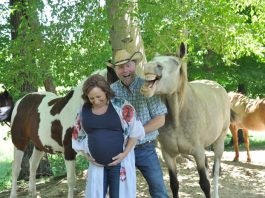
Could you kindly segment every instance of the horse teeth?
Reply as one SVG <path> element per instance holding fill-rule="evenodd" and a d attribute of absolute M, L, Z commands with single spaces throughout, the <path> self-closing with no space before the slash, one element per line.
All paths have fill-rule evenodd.
<path fill-rule="evenodd" d="M 152 74 L 148 74 L 150 75 L 146 75 L 145 78 L 146 81 L 151 81 L 156 79 L 156 75 Z"/>

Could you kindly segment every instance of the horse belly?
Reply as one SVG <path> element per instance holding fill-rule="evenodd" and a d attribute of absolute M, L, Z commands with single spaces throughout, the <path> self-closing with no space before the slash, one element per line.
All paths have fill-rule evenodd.
<path fill-rule="evenodd" d="M 264 131 L 265 129 L 265 122 L 258 116 L 253 115 L 249 115 L 247 116 L 243 119 L 242 124 L 244 127 L 245 128 L 250 129 L 248 130 L 259 131 Z"/>
<path fill-rule="evenodd" d="M 181 127 L 175 128 L 172 125 L 168 124 L 170 125 L 166 126 L 163 127 L 159 130 L 160 134 L 158 137 L 158 139 L 161 145 L 162 149 L 163 150 L 173 157 L 177 156 L 179 153 L 186 154 L 190 154 L 192 153 L 193 143 L 194 143 L 191 138 L 187 138 L 185 134 L 184 135 L 185 132 Z"/>
<path fill-rule="evenodd" d="M 167 152 L 170 156 L 176 156 L 179 152 L 178 148 L 177 139 L 176 133 L 172 127 L 166 126 L 164 126 L 159 129 L 159 134 L 158 139 L 161 145 L 162 151 L 163 153 L 163 151 Z"/>
<path fill-rule="evenodd" d="M 44 138 L 46 139 L 42 139 L 41 142 L 44 148 L 48 149 L 43 151 L 51 153 L 62 152 L 63 154 L 64 150 L 64 149 L 62 145 L 58 144 L 58 142 L 57 142 L 51 138 Z"/>

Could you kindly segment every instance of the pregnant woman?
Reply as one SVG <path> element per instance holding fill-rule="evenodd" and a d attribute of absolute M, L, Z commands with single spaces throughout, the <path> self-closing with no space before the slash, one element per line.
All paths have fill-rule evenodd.
<path fill-rule="evenodd" d="M 85 102 L 78 117 L 74 132 L 73 131 L 72 145 L 75 150 L 83 153 L 90 163 L 89 165 L 85 197 L 94 198 L 105 198 L 108 190 L 110 198 L 136 197 L 136 177 L 135 166 L 134 147 L 138 139 L 144 138 L 144 129 L 142 123 L 137 119 L 135 110 L 127 101 L 115 97 L 107 81 L 101 75 L 93 75 L 84 82 L 83 89 L 83 93 L 82 97 Z"/>

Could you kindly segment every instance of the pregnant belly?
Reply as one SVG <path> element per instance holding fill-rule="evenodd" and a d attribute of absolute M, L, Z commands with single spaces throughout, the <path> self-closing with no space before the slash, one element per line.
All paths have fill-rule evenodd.
<path fill-rule="evenodd" d="M 119 131 L 97 131 L 92 133 L 88 134 L 88 141 L 89 149 L 93 158 L 95 159 L 97 163 L 104 165 L 106 165 L 112 162 L 112 158 L 122 152 L 123 152 L 123 141 L 124 143 L 123 134 Z"/>

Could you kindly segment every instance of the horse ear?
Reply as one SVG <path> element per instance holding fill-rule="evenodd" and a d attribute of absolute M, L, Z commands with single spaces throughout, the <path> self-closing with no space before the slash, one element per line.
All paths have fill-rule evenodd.
<path fill-rule="evenodd" d="M 109 84 L 111 84 L 115 82 L 119 79 L 114 69 L 114 68 L 107 66 L 107 80 Z"/>
<path fill-rule="evenodd" d="M 9 95 L 8 91 L 5 89 L 4 93 L 5 97 L 8 97 Z"/>
<path fill-rule="evenodd" d="M 186 48 L 184 43 L 182 42 L 181 41 L 179 52 L 179 57 L 182 58 L 185 56 L 186 52 Z"/>

